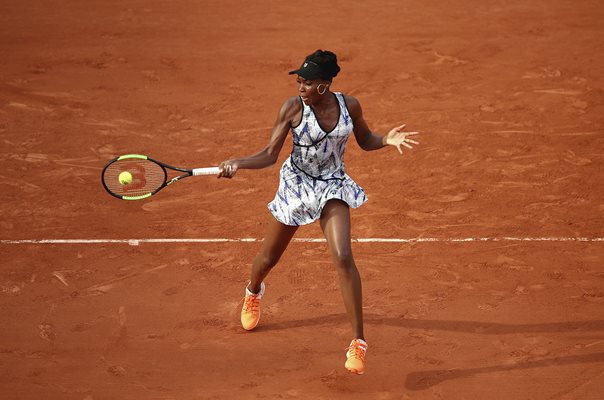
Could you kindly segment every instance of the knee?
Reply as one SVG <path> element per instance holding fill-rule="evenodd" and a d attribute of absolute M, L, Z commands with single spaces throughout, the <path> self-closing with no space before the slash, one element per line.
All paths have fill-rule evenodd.
<path fill-rule="evenodd" d="M 332 256 L 334 263 L 338 269 L 344 271 L 348 271 L 354 268 L 354 262 L 352 252 L 348 249 L 345 250 L 337 250 L 332 252 Z"/>
<path fill-rule="evenodd" d="M 257 262 L 266 269 L 270 269 L 276 265 L 279 260 L 279 257 L 275 255 L 268 253 L 269 254 L 261 253 L 257 255 Z"/>

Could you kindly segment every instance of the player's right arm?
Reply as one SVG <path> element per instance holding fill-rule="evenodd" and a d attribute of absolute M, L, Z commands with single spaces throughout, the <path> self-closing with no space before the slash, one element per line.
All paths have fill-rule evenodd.
<path fill-rule="evenodd" d="M 242 158 L 226 160 L 219 165 L 220 173 L 219 171 L 218 178 L 222 177 L 231 178 L 235 175 L 238 169 L 259 169 L 268 167 L 274 164 L 277 160 L 286 138 L 289 131 L 293 125 L 293 121 L 301 114 L 301 105 L 298 97 L 292 97 L 284 102 L 278 114 L 277 119 L 272 129 L 271 136 L 267 145 L 257 153 Z"/>

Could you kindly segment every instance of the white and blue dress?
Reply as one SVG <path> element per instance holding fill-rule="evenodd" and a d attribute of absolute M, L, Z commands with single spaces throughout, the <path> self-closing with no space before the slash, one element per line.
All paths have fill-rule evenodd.
<path fill-rule="evenodd" d="M 342 93 L 334 93 L 339 105 L 339 119 L 334 129 L 327 131 L 321 127 L 312 108 L 302 102 L 302 120 L 297 126 L 292 128 L 293 142 L 293 151 L 281 167 L 279 185 L 275 198 L 268 205 L 269 210 L 277 220 L 286 225 L 298 226 L 311 223 L 320 218 L 323 207 L 330 199 L 340 199 L 353 208 L 357 208 L 367 200 L 364 190 L 345 173 L 344 156 L 346 144 L 354 128 Z"/>

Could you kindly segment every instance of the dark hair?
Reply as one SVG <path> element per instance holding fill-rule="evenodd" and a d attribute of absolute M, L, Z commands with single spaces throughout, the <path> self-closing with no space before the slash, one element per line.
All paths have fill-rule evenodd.
<path fill-rule="evenodd" d="M 305 58 L 306 61 L 311 61 L 319 65 L 321 70 L 321 77 L 325 80 L 331 81 L 340 72 L 340 68 L 337 63 L 337 58 L 336 54 L 330 51 L 324 50 L 319 49 Z"/>

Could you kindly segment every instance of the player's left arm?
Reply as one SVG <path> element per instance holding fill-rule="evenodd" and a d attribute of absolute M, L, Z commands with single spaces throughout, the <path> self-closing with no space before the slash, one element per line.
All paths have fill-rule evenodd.
<path fill-rule="evenodd" d="M 351 96 L 345 96 L 346 104 L 354 125 L 354 132 L 357 142 L 362 149 L 366 151 L 378 150 L 388 145 L 395 146 L 402 155 L 402 150 L 401 145 L 411 149 L 413 144 L 420 144 L 416 141 L 407 137 L 409 136 L 416 135 L 420 132 L 405 132 L 404 129 L 406 125 L 404 124 L 394 128 L 385 135 L 376 134 L 371 131 L 363 117 L 362 109 L 360 104 L 357 99 Z"/>

